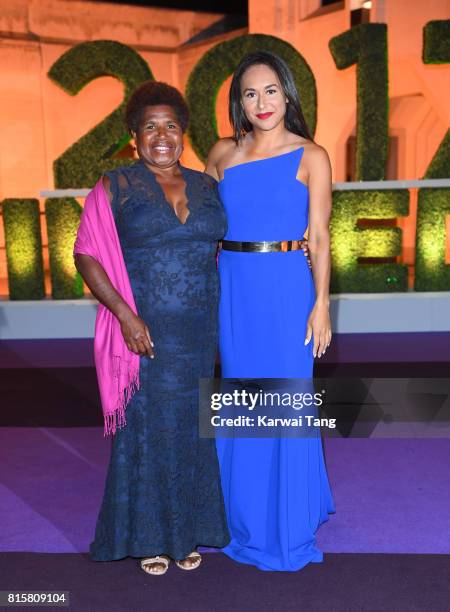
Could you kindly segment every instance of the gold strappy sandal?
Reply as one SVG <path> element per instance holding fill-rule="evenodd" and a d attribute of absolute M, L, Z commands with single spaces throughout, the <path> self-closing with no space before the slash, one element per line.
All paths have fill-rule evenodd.
<path fill-rule="evenodd" d="M 201 555 L 197 552 L 193 550 L 186 558 L 182 560 L 176 560 L 175 563 L 179 568 L 187 571 L 197 569 L 201 563 L 202 559 Z M 190 559 L 194 562 L 187 566 L 183 565 L 183 562 L 187 560 L 188 559 Z"/>
<path fill-rule="evenodd" d="M 147 573 L 147 574 L 160 576 L 166 573 L 169 566 L 170 560 L 167 556 L 158 556 L 160 555 L 154 557 L 141 559 L 140 563 L 141 569 Z M 153 565 L 153 569 L 149 568 Z"/>

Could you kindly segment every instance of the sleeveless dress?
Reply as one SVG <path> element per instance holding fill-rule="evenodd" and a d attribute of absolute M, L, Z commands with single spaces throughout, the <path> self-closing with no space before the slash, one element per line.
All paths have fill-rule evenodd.
<path fill-rule="evenodd" d="M 263 570 L 295 571 L 309 563 L 322 561 L 323 555 L 315 545 L 315 531 L 335 510 L 324 462 L 321 440 L 319 435 L 312 438 L 216 438 L 225 504 L 231 541 L 222 551 L 237 561 L 254 565 Z M 275 378 L 311 378 L 313 370 L 313 342 L 304 347 L 307 320 L 316 299 L 312 275 L 302 250 L 286 252 L 264 253 L 235 252 L 222 250 L 219 259 L 221 294 L 219 310 L 222 377 Z M 309 196 L 307 186 L 295 178 L 304 152 L 302 147 L 291 152 L 273 157 L 245 163 L 226 169 L 219 190 L 227 215 L 228 231 L 225 238 L 234 241 L 282 241 L 302 238 L 308 224 Z"/>
<path fill-rule="evenodd" d="M 100 561 L 131 557 L 147 557 L 165 554 L 175 559 L 183 559 L 199 545 L 222 548 L 229 541 L 214 440 L 198 437 L 198 378 L 213 376 L 218 335 L 218 314 L 219 282 L 216 264 L 217 242 L 226 232 L 226 220 L 215 181 L 202 173 L 180 167 L 186 183 L 189 212 L 185 225 L 180 222 L 151 171 L 141 161 L 110 173 L 113 212 L 128 274 L 139 314 L 149 327 L 154 344 L 155 358 L 140 357 L 140 388 L 126 408 L 126 426 L 118 430 L 112 441 L 112 450 L 103 499 L 90 552 L 93 559 Z"/>

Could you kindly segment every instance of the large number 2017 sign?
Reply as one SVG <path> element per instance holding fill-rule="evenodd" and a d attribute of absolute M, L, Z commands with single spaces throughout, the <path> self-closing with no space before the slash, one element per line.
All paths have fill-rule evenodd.
<path fill-rule="evenodd" d="M 124 85 L 124 98 L 120 106 L 75 143 L 54 162 L 54 178 L 56 188 L 91 187 L 104 171 L 133 160 L 112 158 L 130 140 L 123 121 L 123 110 L 132 91 L 140 83 L 153 77 L 150 69 L 142 57 L 129 47 L 113 41 L 94 41 L 80 44 L 69 50 L 52 67 L 47 75 L 70 95 L 76 95 L 88 82 L 106 75 L 119 79 Z M 409 214 L 409 190 L 358 191 L 334 192 L 331 227 L 333 270 L 332 292 L 402 291 L 407 289 L 407 270 L 405 265 L 390 263 L 360 264 L 358 258 L 392 258 L 401 254 L 401 229 L 393 227 L 359 228 L 358 219 L 392 219 Z M 329 47 L 337 69 L 342 70 L 356 63 L 357 68 L 357 127 L 356 175 L 358 180 L 382 180 L 385 175 L 388 135 L 388 73 L 387 28 L 385 24 L 362 24 L 330 40 Z M 304 114 L 313 134 L 316 126 L 317 102 L 314 76 L 306 61 L 294 47 L 276 37 L 261 35 L 245 35 L 216 45 L 201 58 L 189 77 L 186 93 L 192 119 L 188 135 L 193 148 L 201 160 L 205 160 L 209 150 L 218 138 L 215 114 L 216 97 L 221 86 L 245 54 L 258 49 L 271 50 L 285 59 L 291 67 L 302 98 Z M 10 299 L 41 299 L 44 294 L 44 277 L 39 226 L 39 205 L 36 199 L 6 199 L 3 204 Z M 450 290 L 450 266 L 445 264 L 445 220 L 450 211 L 449 189 L 420 189 L 419 193 L 416 250 L 415 290 Z M 47 199 L 45 206 L 53 298 L 60 299 L 83 296 L 83 284 L 73 265 L 72 248 L 82 208 L 74 198 Z M 446 63 L 450 61 L 448 47 L 440 43 L 450 35 L 450 21 L 434 21 L 424 27 L 423 62 L 428 63 Z M 428 168 L 425 178 L 447 178 L 450 166 L 450 130 L 442 142 Z"/>

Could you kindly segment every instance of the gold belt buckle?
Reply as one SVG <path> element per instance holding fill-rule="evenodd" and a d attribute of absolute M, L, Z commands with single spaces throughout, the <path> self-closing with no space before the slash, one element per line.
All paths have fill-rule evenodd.
<path fill-rule="evenodd" d="M 280 251 L 285 252 L 297 250 L 300 248 L 300 241 L 298 240 L 290 240 L 286 241 L 281 241 L 280 246 Z"/>
<path fill-rule="evenodd" d="M 249 242 L 229 241 L 225 240 L 222 242 L 229 243 L 228 248 L 221 242 L 219 247 L 228 250 L 244 252 L 285 252 L 302 249 L 303 247 L 304 240 L 287 240 L 275 242 L 268 242 L 264 241 L 260 242 Z"/>

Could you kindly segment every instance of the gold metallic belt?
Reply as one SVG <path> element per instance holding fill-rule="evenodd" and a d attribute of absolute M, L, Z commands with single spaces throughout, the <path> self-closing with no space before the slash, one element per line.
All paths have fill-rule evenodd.
<path fill-rule="evenodd" d="M 272 241 L 251 242 L 222 240 L 221 247 L 223 250 L 244 252 L 284 252 L 298 250 L 302 248 L 304 240 Z"/>

